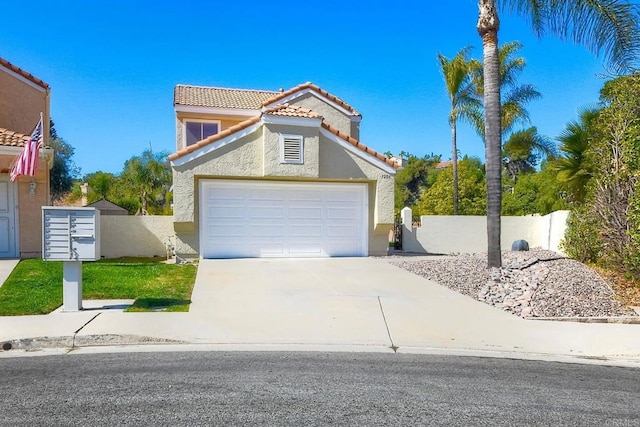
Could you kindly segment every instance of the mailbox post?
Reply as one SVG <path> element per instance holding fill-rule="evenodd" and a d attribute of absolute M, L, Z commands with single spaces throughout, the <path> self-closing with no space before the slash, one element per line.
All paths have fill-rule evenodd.
<path fill-rule="evenodd" d="M 47 206 L 42 208 L 43 212 L 43 247 L 42 252 L 44 261 L 63 261 L 63 311 L 77 311 L 82 310 L 82 261 L 94 261 L 100 259 L 100 211 L 94 208 L 85 208 L 53 207 Z"/>

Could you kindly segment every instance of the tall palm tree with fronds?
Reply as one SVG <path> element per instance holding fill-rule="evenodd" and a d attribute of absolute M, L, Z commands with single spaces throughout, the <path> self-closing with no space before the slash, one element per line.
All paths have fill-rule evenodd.
<path fill-rule="evenodd" d="M 526 104 L 543 96 L 530 84 L 519 84 L 518 79 L 519 75 L 523 72 L 527 61 L 522 57 L 517 56 L 523 45 L 516 40 L 503 45 L 498 48 L 500 79 L 501 111 L 501 129 L 503 137 L 509 134 L 517 124 L 526 124 L 530 122 Z M 482 66 L 479 62 L 473 65 L 475 85 L 478 97 L 483 98 L 484 92 L 484 78 Z M 472 122 L 481 138 L 484 138 L 485 125 L 483 114 L 478 114 L 472 117 Z"/>
<path fill-rule="evenodd" d="M 583 202 L 586 194 L 586 185 L 592 175 L 592 171 L 589 170 L 585 164 L 585 153 L 589 145 L 589 142 L 593 135 L 592 123 L 598 114 L 598 109 L 588 108 L 582 110 L 579 115 L 579 120 L 569 122 L 566 127 L 557 138 L 561 145 L 560 146 L 561 155 L 555 163 L 555 168 L 558 172 L 558 180 L 565 183 L 573 201 L 579 203 Z"/>
<path fill-rule="evenodd" d="M 503 147 L 503 154 L 504 166 L 509 176 L 514 183 L 520 173 L 534 171 L 536 166 L 540 160 L 545 159 L 555 158 L 557 151 L 554 143 L 548 138 L 538 133 L 536 127 L 530 127 L 530 128 L 517 131 L 510 134 Z"/>
<path fill-rule="evenodd" d="M 614 72 L 624 72 L 634 69 L 640 50 L 640 29 L 637 5 L 627 0 L 478 0 L 479 16 L 477 28 L 483 43 L 483 57 L 486 171 L 487 187 L 487 211 L 488 267 L 501 267 L 500 223 L 502 189 L 501 184 L 501 140 L 502 134 L 501 121 L 500 70 L 499 64 L 498 37 L 500 26 L 498 7 L 527 17 L 535 33 L 540 36 L 548 32 L 562 39 L 567 39 L 586 46 L 594 53 L 603 55 Z"/>
<path fill-rule="evenodd" d="M 458 215 L 458 182 L 457 123 L 459 118 L 470 120 L 472 117 L 477 116 L 481 105 L 480 100 L 475 96 L 477 90 L 474 84 L 473 71 L 474 64 L 468 57 L 471 47 L 466 47 L 460 50 L 451 60 L 439 53 L 438 58 L 445 83 L 448 96 L 451 103 L 451 109 L 449 115 L 449 122 L 451 130 L 452 163 L 453 173 L 453 211 L 454 215 Z"/>

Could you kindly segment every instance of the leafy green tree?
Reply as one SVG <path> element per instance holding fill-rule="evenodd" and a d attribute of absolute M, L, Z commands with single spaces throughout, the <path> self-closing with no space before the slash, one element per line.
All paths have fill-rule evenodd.
<path fill-rule="evenodd" d="M 521 174 L 515 183 L 511 181 L 507 183 L 503 197 L 502 210 L 502 215 L 525 215 L 536 214 L 545 215 L 558 210 L 568 209 L 568 205 L 564 194 L 563 187 L 557 179 L 557 174 L 552 161 L 544 161 L 539 172 L 534 171 L 527 173 Z"/>
<path fill-rule="evenodd" d="M 460 193 L 459 210 L 460 215 L 484 215 L 486 211 L 486 195 L 484 171 L 481 161 L 476 158 L 465 157 L 459 163 L 459 189 Z M 437 173 L 434 184 L 424 192 L 418 205 L 419 210 L 422 215 L 453 215 L 453 200 L 452 193 L 453 179 L 452 166 L 449 167 Z"/>
<path fill-rule="evenodd" d="M 110 173 L 99 171 L 85 176 L 83 182 L 87 183 L 91 189 L 91 192 L 87 196 L 89 204 L 103 199 L 108 200 L 116 204 L 120 205 L 117 195 L 116 190 L 118 183 L 118 177 Z"/>
<path fill-rule="evenodd" d="M 536 1 L 518 0 L 478 0 L 479 16 L 477 28 L 483 43 L 484 111 L 487 188 L 488 267 L 501 267 L 500 220 L 502 196 L 501 163 L 502 144 L 500 64 L 498 45 L 498 36 L 500 25 L 498 10 L 499 5 L 510 11 L 528 17 L 534 32 L 540 36 L 546 32 L 553 34 L 563 39 L 570 39 L 577 43 L 585 45 L 596 53 L 603 52 L 607 60 L 617 72 L 632 69 L 640 48 L 640 29 L 638 23 L 637 5 L 627 0 L 540 0 Z"/>
<path fill-rule="evenodd" d="M 414 155 L 407 155 L 405 165 L 397 171 L 395 178 L 395 209 L 398 213 L 403 207 L 411 207 L 419 214 L 415 207 L 416 202 L 419 200 L 424 189 L 431 185 L 435 171 L 434 167 L 440 160 L 440 156 L 436 156 L 432 154 L 420 158 Z"/>
<path fill-rule="evenodd" d="M 598 109 L 585 109 L 580 112 L 578 121 L 572 121 L 568 123 L 566 128 L 557 139 L 561 144 L 559 148 L 561 155 L 555 164 L 558 172 L 558 179 L 565 184 L 569 193 L 571 200 L 577 203 L 583 203 L 585 196 L 588 182 L 592 175 L 592 171 L 588 169 L 585 163 L 585 154 L 589 145 L 589 141 L 596 136 L 594 134 L 593 124 L 598 114 Z"/>
<path fill-rule="evenodd" d="M 640 74 L 618 78 L 607 82 L 601 92 L 601 102 L 603 107 L 590 125 L 594 132 L 585 151 L 585 169 L 592 171 L 583 205 L 578 207 L 573 213 L 574 219 L 570 224 L 566 240 L 568 253 L 575 257 L 585 256 L 596 257 L 595 261 L 609 267 L 623 269 L 628 274 L 640 279 L 640 202 L 637 188 L 640 181 L 640 111 Z M 588 247 L 600 248 L 596 253 Z M 592 240 L 583 240 L 588 237 Z"/>
<path fill-rule="evenodd" d="M 166 212 L 167 202 L 167 194 L 170 188 L 172 180 L 172 176 L 171 169 L 168 162 L 166 152 L 155 153 L 150 149 L 145 151 L 139 156 L 135 156 L 126 161 L 120 177 L 121 182 L 128 191 L 124 191 L 125 199 L 133 199 L 137 200 L 137 207 L 136 214 L 158 214 Z"/>
<path fill-rule="evenodd" d="M 439 53 L 438 57 L 447 92 L 451 105 L 451 109 L 449 115 L 449 122 L 451 130 L 451 151 L 453 182 L 453 214 L 458 215 L 458 176 L 457 169 L 458 161 L 457 138 L 457 125 L 458 119 L 465 119 L 472 122 L 474 117 L 478 116 L 482 104 L 476 95 L 477 91 L 475 86 L 474 73 L 475 68 L 472 61 L 468 57 L 471 47 L 465 47 L 454 57 L 450 60 Z"/>
<path fill-rule="evenodd" d="M 50 119 L 50 138 L 49 145 L 54 151 L 53 165 L 50 171 L 50 192 L 52 203 L 60 199 L 71 190 L 74 180 L 80 174 L 80 169 L 75 164 L 72 158 L 74 154 L 74 148 L 58 136 L 53 120 Z"/>

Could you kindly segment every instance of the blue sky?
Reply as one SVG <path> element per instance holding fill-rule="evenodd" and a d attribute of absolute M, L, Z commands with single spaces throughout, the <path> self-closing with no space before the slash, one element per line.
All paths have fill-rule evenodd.
<path fill-rule="evenodd" d="M 118 173 L 127 159 L 150 147 L 155 151 L 175 152 L 173 89 L 176 84 L 276 90 L 311 81 L 347 102 L 362 113 L 361 142 L 381 152 L 409 152 L 420 156 L 433 153 L 450 159 L 449 103 L 437 62 L 437 52 L 452 58 L 463 46 L 474 45 L 473 57 L 481 58 L 481 42 L 476 30 L 477 0 L 422 1 L 416 0 L 350 2 L 342 0 L 261 2 L 93 0 L 31 0 L 27 2 L 5 2 L 2 7 L 3 23 L 0 27 L 0 56 L 51 84 L 51 113 L 59 135 L 75 148 L 74 160 L 84 174 L 100 170 Z M 537 40 L 523 18 L 502 14 L 500 43 L 517 40 L 524 44 L 521 54 L 529 63 L 519 82 L 533 84 L 544 96 L 528 106 L 532 122 L 542 134 L 555 138 L 582 107 L 596 103 L 604 70 L 600 60 L 581 47 L 549 37 Z M 484 157 L 484 143 L 464 124 L 459 131 L 458 146 L 462 154 Z"/>

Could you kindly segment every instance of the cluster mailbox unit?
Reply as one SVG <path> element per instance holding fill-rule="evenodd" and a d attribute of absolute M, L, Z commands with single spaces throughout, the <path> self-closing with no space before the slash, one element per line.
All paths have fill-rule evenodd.
<path fill-rule="evenodd" d="M 100 259 L 100 211 L 94 208 L 87 208 L 53 207 L 47 206 L 42 208 L 43 212 L 43 248 L 42 252 L 44 260 L 53 261 L 63 261 L 63 311 L 78 311 L 82 309 L 82 261 L 94 261 Z"/>

